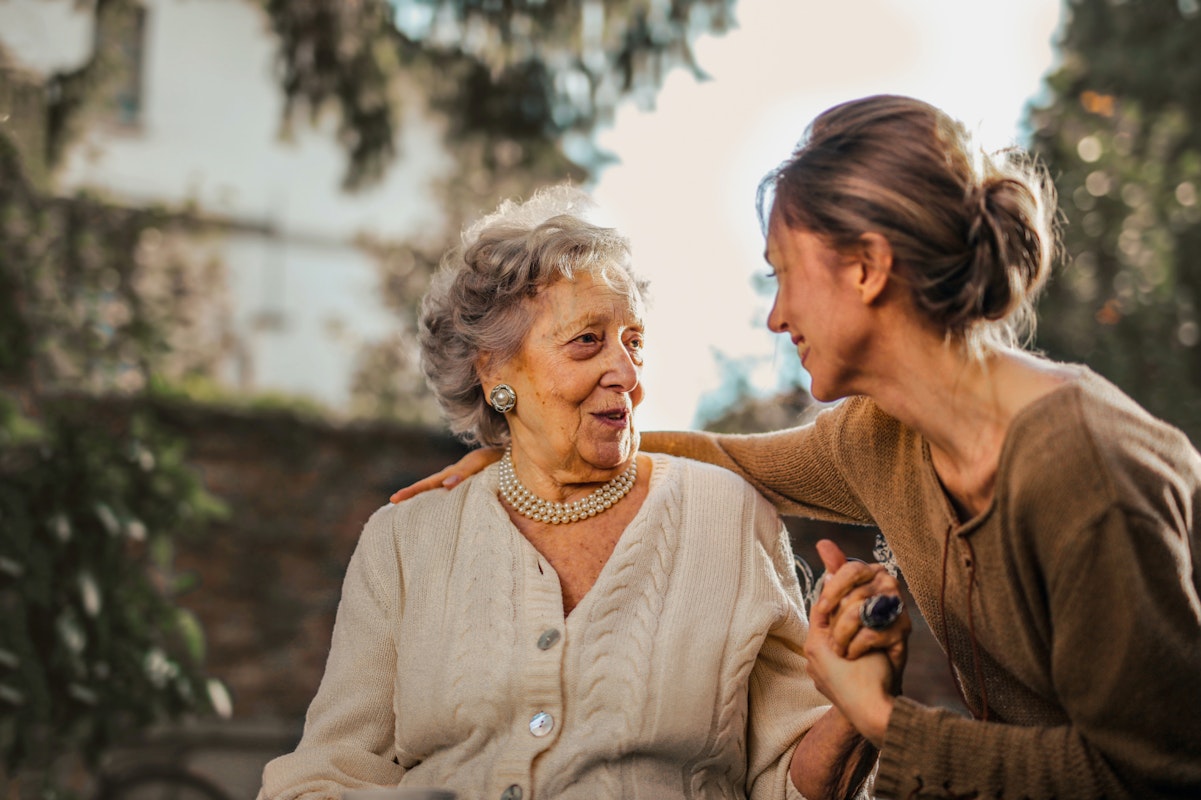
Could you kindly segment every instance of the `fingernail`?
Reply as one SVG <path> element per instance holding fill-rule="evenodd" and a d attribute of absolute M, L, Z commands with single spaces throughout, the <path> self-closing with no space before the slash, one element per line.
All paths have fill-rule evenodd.
<path fill-rule="evenodd" d="M 457 475 L 451 475 L 443 481 L 442 485 L 446 488 L 451 488 L 455 486 L 461 482 L 462 478 Z"/>

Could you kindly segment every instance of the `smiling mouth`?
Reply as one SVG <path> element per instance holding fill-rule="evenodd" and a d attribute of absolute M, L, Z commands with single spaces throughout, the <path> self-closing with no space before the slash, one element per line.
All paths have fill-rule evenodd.
<path fill-rule="evenodd" d="M 804 337 L 802 336 L 797 336 L 793 341 L 802 366 L 804 365 L 810 349 Z"/>
<path fill-rule="evenodd" d="M 611 411 L 603 412 L 598 412 L 593 415 L 599 419 L 612 422 L 623 423 L 629 419 L 631 413 L 626 409 L 619 409 Z"/>

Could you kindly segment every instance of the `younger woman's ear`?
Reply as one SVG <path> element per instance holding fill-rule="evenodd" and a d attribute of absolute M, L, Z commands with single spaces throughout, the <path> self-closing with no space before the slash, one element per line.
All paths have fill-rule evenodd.
<path fill-rule="evenodd" d="M 883 293 L 891 277 L 893 265 L 893 252 L 890 244 L 886 238 L 880 234 L 871 232 L 861 235 L 859 242 L 859 258 L 860 268 L 856 283 L 856 287 L 864 303 L 869 305 L 877 301 Z"/>

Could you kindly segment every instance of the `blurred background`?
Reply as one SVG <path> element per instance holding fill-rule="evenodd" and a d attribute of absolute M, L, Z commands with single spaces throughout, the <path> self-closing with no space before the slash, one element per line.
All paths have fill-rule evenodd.
<path fill-rule="evenodd" d="M 653 281 L 641 427 L 758 431 L 795 424 L 816 410 L 792 348 L 767 333 L 762 244 L 753 203 L 757 180 L 787 155 L 813 116 L 837 101 L 882 91 L 920 96 L 960 117 L 990 150 L 1020 144 L 1044 160 L 1059 189 L 1063 228 L 1061 263 L 1042 302 L 1036 347 L 1054 358 L 1087 363 L 1199 443 L 1201 435 L 1201 0 L 1015 0 L 1006 4 L 936 0 L 0 0 L 0 797 L 160 797 L 242 797 L 256 792 L 263 762 L 294 746 L 325 659 L 342 573 L 363 521 L 393 490 L 454 460 L 463 449 L 445 434 L 416 364 L 415 311 L 431 272 L 464 223 L 543 184 L 570 180 L 593 191 L 606 218 L 632 236 L 637 266 Z M 928 702 L 957 707 L 944 659 L 919 621 L 906 691 Z M 871 559 L 873 532 L 789 521 L 800 554 L 825 534 Z"/>

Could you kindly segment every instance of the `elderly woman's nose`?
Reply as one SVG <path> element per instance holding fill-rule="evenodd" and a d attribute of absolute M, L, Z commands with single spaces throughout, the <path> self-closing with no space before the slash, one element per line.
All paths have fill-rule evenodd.
<path fill-rule="evenodd" d="M 640 374 L 639 365 L 635 355 L 623 344 L 608 348 L 607 361 L 607 369 L 603 379 L 606 384 L 628 392 L 637 386 Z"/>

